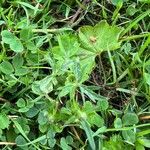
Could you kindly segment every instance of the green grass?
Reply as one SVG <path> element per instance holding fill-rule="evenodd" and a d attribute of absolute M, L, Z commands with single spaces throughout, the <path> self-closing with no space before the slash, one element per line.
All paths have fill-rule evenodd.
<path fill-rule="evenodd" d="M 149 52 L 150 44 L 150 26 L 149 22 L 150 14 L 150 0 L 144 0 L 135 1 L 127 0 L 101 0 L 82 1 L 76 0 L 62 0 L 64 1 L 46 0 L 21 1 L 13 0 L 0 0 L 0 28 L 1 32 L 0 57 L 0 149 L 5 150 L 44 150 L 48 149 L 77 150 L 142 150 L 150 148 L 150 61 L 150 56 Z"/>

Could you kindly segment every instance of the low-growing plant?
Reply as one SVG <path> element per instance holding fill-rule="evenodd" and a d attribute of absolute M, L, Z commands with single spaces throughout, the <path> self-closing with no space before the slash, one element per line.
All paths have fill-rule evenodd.
<path fill-rule="evenodd" d="M 31 2 L 29 1 L 17 1 L 0 1 L 0 25 L 1 29 L 0 62 L 0 81 L 1 85 L 0 90 L 0 143 L 1 149 L 29 149 L 33 150 L 50 149 L 58 149 L 69 150 L 73 149 L 108 150 L 120 150 L 124 149 L 137 150 L 143 150 L 150 147 L 149 129 L 150 123 L 145 120 L 149 119 L 149 109 L 150 83 L 149 56 L 148 52 L 150 40 L 149 26 L 144 19 L 149 16 L 150 10 L 143 10 L 150 5 L 148 1 L 139 1 L 140 4 L 134 2 L 119 0 L 120 1 L 100 2 L 95 0 L 91 2 L 87 1 L 82 2 L 78 1 L 57 1 L 48 1 L 40 0 Z M 90 14 L 96 14 L 92 11 L 97 11 L 97 7 L 101 7 L 103 18 L 98 22 L 94 21 L 95 17 L 91 19 Z M 64 21 L 69 20 L 68 16 L 72 13 L 76 7 L 80 7 L 69 23 Z M 105 8 L 106 4 L 115 7 L 113 14 L 108 14 L 112 11 Z M 127 7 L 125 17 L 120 16 L 119 12 Z M 90 20 L 94 25 L 83 25 L 82 19 L 86 22 Z M 66 24 L 61 28 L 59 28 L 59 22 Z M 67 17 L 59 21 L 58 16 Z M 134 15 L 138 16 L 132 21 L 130 20 Z M 48 10 L 53 6 L 57 8 L 51 9 L 52 13 Z M 52 25 L 55 29 L 49 29 Z M 79 29 L 73 30 L 75 26 Z M 138 11 L 141 15 L 136 15 Z M 138 33 L 143 30 L 142 34 Z M 82 14 L 85 18 L 81 18 Z M 142 20 L 142 24 L 138 23 Z"/>

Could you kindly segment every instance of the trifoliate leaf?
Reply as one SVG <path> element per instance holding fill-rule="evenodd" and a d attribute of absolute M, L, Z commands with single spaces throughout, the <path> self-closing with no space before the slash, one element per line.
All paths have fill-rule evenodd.
<path fill-rule="evenodd" d="M 62 150 L 72 150 L 72 149 L 67 143 L 66 139 L 63 137 L 62 137 L 60 141 L 60 143 Z"/>

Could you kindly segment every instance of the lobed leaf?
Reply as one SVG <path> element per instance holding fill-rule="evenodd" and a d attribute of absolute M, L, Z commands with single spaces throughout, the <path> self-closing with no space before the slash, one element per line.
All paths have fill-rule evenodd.
<path fill-rule="evenodd" d="M 110 50 L 114 50 L 120 47 L 119 36 L 122 30 L 122 28 L 115 26 L 111 26 L 105 21 L 101 21 L 101 22 L 95 25 L 94 27 L 90 26 L 84 26 L 79 29 L 79 37 L 81 42 L 81 46 L 85 48 L 87 50 L 92 52 L 96 54 L 98 54 L 104 51 Z"/>

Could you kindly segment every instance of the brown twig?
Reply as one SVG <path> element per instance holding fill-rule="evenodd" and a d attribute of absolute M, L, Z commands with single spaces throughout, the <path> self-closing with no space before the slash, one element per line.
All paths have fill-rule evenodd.
<path fill-rule="evenodd" d="M 0 96 L 0 101 L 5 102 L 9 102 L 7 100 L 1 97 Z"/>
<path fill-rule="evenodd" d="M 79 142 L 83 145 L 85 144 L 80 138 L 75 128 L 73 127 L 70 128 L 73 130 L 73 131 L 75 135 Z"/>
<path fill-rule="evenodd" d="M 70 22 L 70 24 L 73 24 L 74 23 L 76 19 L 79 15 L 81 12 L 82 8 L 81 7 L 79 8 L 78 9 L 74 15 L 73 16 Z M 89 0 L 84 0 L 82 4 L 84 5 L 85 4 L 89 2 Z"/>
<path fill-rule="evenodd" d="M 150 116 L 144 116 L 140 117 L 140 120 L 149 120 L 150 118 Z"/>

